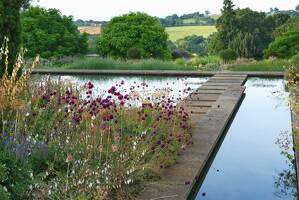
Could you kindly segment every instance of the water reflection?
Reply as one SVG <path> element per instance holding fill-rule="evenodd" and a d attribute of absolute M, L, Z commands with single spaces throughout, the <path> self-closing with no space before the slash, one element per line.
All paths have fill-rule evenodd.
<path fill-rule="evenodd" d="M 283 79 L 271 79 L 249 78 L 246 84 L 246 95 L 231 125 L 222 144 L 209 169 L 201 185 L 198 186 L 196 200 L 221 200 L 225 199 L 232 200 L 277 200 L 281 199 L 290 200 L 296 199 L 296 187 L 294 183 L 294 167 L 291 162 L 293 153 L 292 150 L 293 145 L 291 136 L 288 140 L 282 139 L 284 135 L 282 130 L 291 133 L 291 115 L 288 103 L 288 92 L 285 91 Z M 286 152 L 286 146 L 288 147 Z"/>
<path fill-rule="evenodd" d="M 297 196 L 297 184 L 295 167 L 294 152 L 293 150 L 292 135 L 293 134 L 288 131 L 285 131 L 281 132 L 279 137 L 276 142 L 276 143 L 279 147 L 281 150 L 281 154 L 285 159 L 285 163 L 286 161 L 287 168 L 280 171 L 278 173 L 274 178 L 275 195 L 281 198 L 285 197 L 286 196 L 293 196 L 295 199 Z"/>

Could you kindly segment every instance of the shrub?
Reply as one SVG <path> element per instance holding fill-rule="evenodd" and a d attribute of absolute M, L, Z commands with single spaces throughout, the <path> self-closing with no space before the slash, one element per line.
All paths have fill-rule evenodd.
<path fill-rule="evenodd" d="M 141 57 L 140 49 L 139 51 L 137 48 L 133 47 L 129 49 L 128 48 L 127 57 L 129 59 L 140 59 Z"/>
<path fill-rule="evenodd" d="M 183 49 L 176 49 L 172 51 L 172 59 L 176 60 L 176 59 L 180 58 L 189 59 L 191 56 L 189 52 Z"/>
<path fill-rule="evenodd" d="M 220 57 L 223 61 L 225 63 L 231 62 L 236 60 L 237 58 L 237 53 L 234 51 L 230 49 L 228 49 L 220 51 L 219 55 Z"/>
<path fill-rule="evenodd" d="M 177 41 L 178 47 L 187 51 L 191 53 L 194 53 L 199 55 L 203 55 L 207 54 L 208 50 L 208 45 L 207 41 L 204 37 L 200 36 L 192 35 L 191 36 L 187 36 L 184 38 Z"/>
<path fill-rule="evenodd" d="M 280 58 L 289 58 L 293 56 L 299 52 L 299 32 L 287 32 L 278 37 L 271 43 L 270 44 L 268 48 L 264 50 L 264 56 L 267 58 L 271 56 L 272 56 Z"/>

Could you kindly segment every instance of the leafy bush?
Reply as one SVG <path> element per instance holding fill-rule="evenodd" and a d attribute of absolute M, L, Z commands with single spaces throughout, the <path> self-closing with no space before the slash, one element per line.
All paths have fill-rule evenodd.
<path fill-rule="evenodd" d="M 220 57 L 223 61 L 225 63 L 231 62 L 236 60 L 237 58 L 237 53 L 234 51 L 230 49 L 228 49 L 220 51 L 219 55 Z"/>
<path fill-rule="evenodd" d="M 22 29 L 23 45 L 28 51 L 26 56 L 30 57 L 34 57 L 39 54 L 43 58 L 57 57 L 61 57 L 79 54 L 85 54 L 88 49 L 88 44 L 87 42 L 88 38 L 86 34 L 81 35 L 73 21 L 72 16 L 65 16 L 61 14 L 59 10 L 53 9 L 46 10 L 46 9 L 38 7 L 30 7 L 29 9 L 25 10 L 21 13 Z"/>
<path fill-rule="evenodd" d="M 176 49 L 172 51 L 172 59 L 175 59 L 173 60 L 180 58 L 189 59 L 191 56 L 189 52 L 184 49 Z"/>
<path fill-rule="evenodd" d="M 141 58 L 141 54 L 139 50 L 137 48 L 133 47 L 129 49 L 128 48 L 127 57 L 129 59 L 140 59 Z"/>
<path fill-rule="evenodd" d="M 191 53 L 194 53 L 199 55 L 203 55 L 207 54 L 208 48 L 207 40 L 201 36 L 191 35 L 177 41 L 178 47 L 178 48 L 183 49 Z"/>
<path fill-rule="evenodd" d="M 141 54 L 141 58 L 151 58 L 170 59 L 170 52 L 168 48 L 167 43 L 168 36 L 164 29 L 161 25 L 157 19 L 146 14 L 137 12 L 139 13 L 132 13 L 117 17 L 112 18 L 111 20 L 104 29 L 98 40 L 98 53 L 103 56 L 108 56 L 116 58 L 127 58 L 127 52 L 131 47 L 135 47 L 139 49 Z"/>
<path fill-rule="evenodd" d="M 268 57 L 272 56 L 280 58 L 289 58 L 293 56 L 299 52 L 299 32 L 287 32 L 276 38 L 275 39 L 269 46 L 265 51 L 264 49 L 264 56 L 268 58 Z"/>

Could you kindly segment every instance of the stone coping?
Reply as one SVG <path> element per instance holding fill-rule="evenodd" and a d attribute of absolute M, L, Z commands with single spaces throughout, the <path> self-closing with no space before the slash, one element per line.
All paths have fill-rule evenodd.
<path fill-rule="evenodd" d="M 206 72 L 198 71 L 185 71 L 169 70 L 163 71 L 165 70 L 108 70 L 74 69 L 35 69 L 31 72 L 34 74 L 40 74 L 63 75 L 112 75 L 133 76 L 137 76 L 135 75 L 142 76 L 180 76 L 199 77 L 203 77 L 212 76 L 220 73 L 226 75 L 224 74 L 231 75 L 246 75 L 249 77 L 260 77 L 279 78 L 284 77 L 285 72 L 240 72 L 224 71 L 216 72 L 210 71 Z"/>

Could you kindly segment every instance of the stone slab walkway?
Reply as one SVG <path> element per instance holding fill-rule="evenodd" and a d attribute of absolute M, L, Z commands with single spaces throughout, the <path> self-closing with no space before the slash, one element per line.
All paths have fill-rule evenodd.
<path fill-rule="evenodd" d="M 177 163 L 169 168 L 163 170 L 162 173 L 161 180 L 154 182 L 147 183 L 145 188 L 138 198 L 140 200 L 156 200 L 160 199 L 173 200 L 182 200 L 187 198 L 193 186 L 203 170 L 218 142 L 224 132 L 227 125 L 231 119 L 241 100 L 244 93 L 245 87 L 243 85 L 247 79 L 247 75 L 233 73 L 235 74 L 216 74 L 204 84 L 180 103 L 190 114 L 193 127 L 193 135 L 192 140 L 194 144 L 188 147 L 187 150 L 182 153 Z"/>

